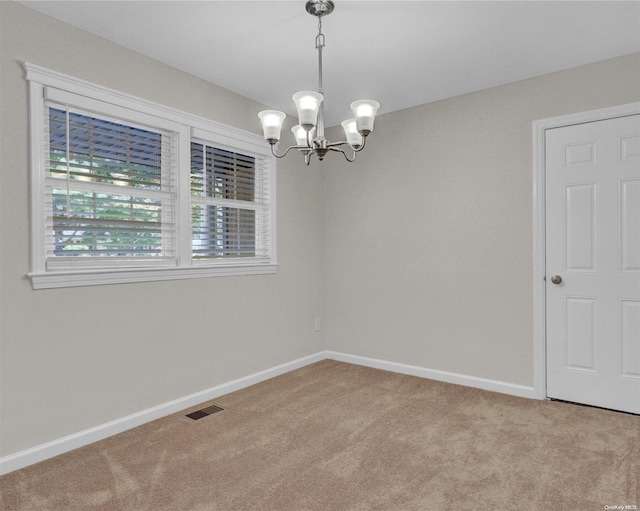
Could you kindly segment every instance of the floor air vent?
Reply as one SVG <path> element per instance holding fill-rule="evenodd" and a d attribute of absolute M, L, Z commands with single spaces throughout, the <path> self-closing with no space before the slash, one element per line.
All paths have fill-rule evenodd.
<path fill-rule="evenodd" d="M 200 410 L 195 411 L 185 415 L 188 418 L 194 420 L 198 420 L 213 414 L 225 410 L 220 407 L 215 405 L 211 405 Z"/>

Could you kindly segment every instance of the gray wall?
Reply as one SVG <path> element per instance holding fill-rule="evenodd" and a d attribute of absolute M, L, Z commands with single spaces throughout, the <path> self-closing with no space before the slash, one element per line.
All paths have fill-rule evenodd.
<path fill-rule="evenodd" d="M 352 354 L 529 386 L 533 386 L 533 335 L 532 240 L 533 218 L 532 124 L 535 120 L 626 103 L 640 100 L 640 54 L 635 54 L 380 116 L 358 166 L 337 163 L 326 173 L 324 183 L 327 348 Z"/>
<path fill-rule="evenodd" d="M 279 161 L 277 172 L 279 270 L 276 275 L 219 278 L 33 291 L 26 275 L 29 269 L 29 219 L 27 85 L 22 67 L 23 60 L 253 132 L 262 132 L 256 114 L 264 106 L 11 2 L 0 2 L 1 26 L 1 198 L 1 272 L 0 317 L 1 353 L 0 439 L 1 457 L 67 435 L 320 351 L 323 346 L 323 333 L 313 332 L 314 317 L 323 315 L 323 269 L 321 173 L 301 172 L 296 161 Z"/>
<path fill-rule="evenodd" d="M 1 115 L 0 208 L 0 338 L 1 342 L 0 457 L 325 349 L 526 385 L 532 385 L 532 120 L 640 100 L 640 58 L 637 54 L 381 116 L 367 148 L 353 165 L 331 157 L 306 169 L 295 156 L 278 162 L 278 253 L 280 266 L 277 275 L 204 279 L 33 291 L 27 278 L 29 256 L 27 86 L 20 63 L 27 61 L 256 133 L 259 104 L 11 2 L 0 2 Z M 323 331 L 313 333 L 313 317 L 323 316 Z"/>

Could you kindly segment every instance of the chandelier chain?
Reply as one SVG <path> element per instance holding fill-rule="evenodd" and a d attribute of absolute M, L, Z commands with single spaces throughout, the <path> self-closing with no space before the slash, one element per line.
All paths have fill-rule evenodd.
<path fill-rule="evenodd" d="M 315 46 L 318 51 L 318 91 L 322 94 L 324 94 L 322 72 L 322 52 L 325 45 L 325 37 L 322 31 L 322 17 L 318 17 L 318 34 L 315 41 Z M 320 122 L 319 130 L 320 134 L 323 134 L 323 118 Z M 323 110 L 323 106 L 320 106 L 321 110 Z M 321 119 L 322 118 L 322 114 L 320 114 Z"/>
<path fill-rule="evenodd" d="M 325 45 L 325 37 L 323 33 L 322 32 L 322 20 L 320 17 L 318 20 L 318 34 L 316 37 L 316 49 L 322 49 Z"/>

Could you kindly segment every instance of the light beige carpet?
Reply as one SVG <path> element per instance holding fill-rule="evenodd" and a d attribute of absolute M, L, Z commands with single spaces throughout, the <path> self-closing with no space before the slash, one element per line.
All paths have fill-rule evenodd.
<path fill-rule="evenodd" d="M 524 399 L 336 362 L 324 361 L 214 400 L 226 410 L 194 422 L 176 414 L 0 478 L 1 508 L 6 511 L 40 510 L 179 511 L 230 510 L 469 510 L 602 511 L 608 506 L 640 506 L 640 417 L 562 403 Z"/>

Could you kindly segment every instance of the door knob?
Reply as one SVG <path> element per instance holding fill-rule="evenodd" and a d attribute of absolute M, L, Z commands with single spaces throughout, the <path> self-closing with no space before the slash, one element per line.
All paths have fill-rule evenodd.
<path fill-rule="evenodd" d="M 551 281 L 552 283 L 557 285 L 561 283 L 562 281 L 562 277 L 558 275 L 555 275 L 551 277 Z"/>

